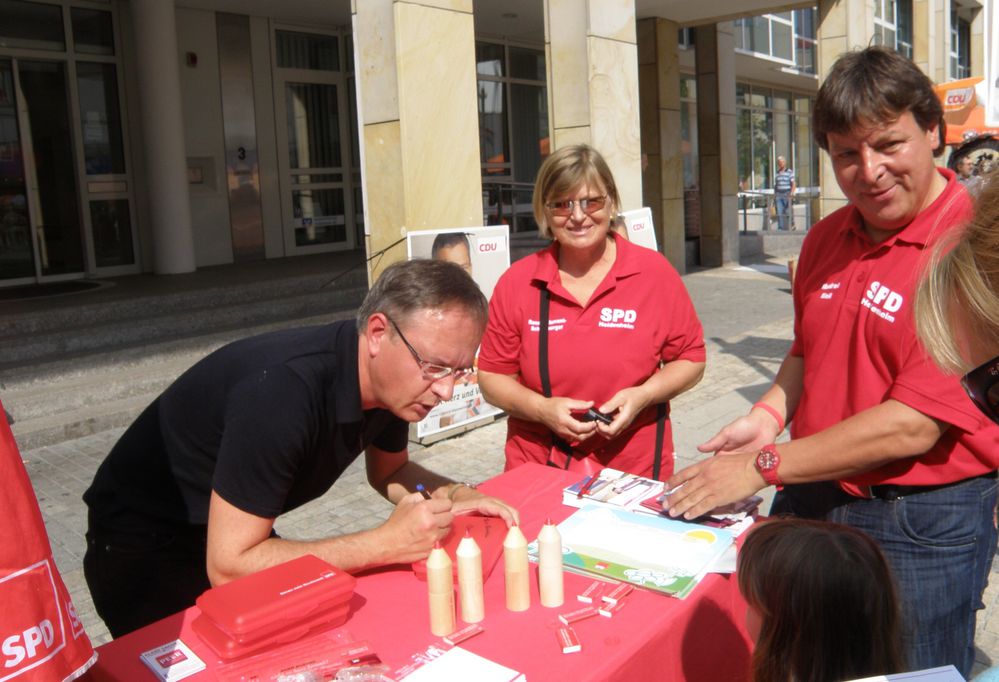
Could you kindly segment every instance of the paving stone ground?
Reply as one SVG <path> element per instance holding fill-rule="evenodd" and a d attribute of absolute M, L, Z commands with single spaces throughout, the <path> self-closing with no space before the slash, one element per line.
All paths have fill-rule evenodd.
<path fill-rule="evenodd" d="M 784 261 L 774 260 L 754 266 L 707 270 L 683 277 L 704 324 L 709 356 L 706 374 L 698 386 L 673 401 L 672 414 L 678 469 L 704 457 L 695 448 L 733 418 L 746 412 L 772 381 L 789 346 L 792 333 L 792 313 Z M 111 638 L 95 612 L 82 573 L 86 516 L 81 495 L 92 479 L 94 472 L 123 429 L 116 429 L 56 445 L 22 452 L 53 544 L 54 556 L 93 643 L 104 643 Z M 365 480 L 362 461 L 358 459 L 324 497 L 278 519 L 276 529 L 284 537 L 310 539 L 357 531 L 377 525 L 388 516 L 392 506 L 371 490 Z M 413 460 L 456 480 L 481 481 L 501 472 L 506 421 L 502 419 L 426 447 L 413 446 Z M 999 595 L 999 565 L 997 561 L 978 621 L 976 674 L 999 658 L 999 617 L 994 616 Z"/>

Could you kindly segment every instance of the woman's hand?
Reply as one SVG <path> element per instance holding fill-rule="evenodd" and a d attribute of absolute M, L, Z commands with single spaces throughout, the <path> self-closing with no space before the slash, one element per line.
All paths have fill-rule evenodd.
<path fill-rule="evenodd" d="M 597 423 L 596 429 L 604 438 L 611 439 L 615 437 L 631 425 L 634 420 L 651 402 L 652 395 L 641 385 L 620 390 L 598 409 L 613 418 L 610 424 Z"/>
<path fill-rule="evenodd" d="M 597 423 L 582 421 L 577 417 L 593 406 L 593 402 L 561 397 L 544 398 L 539 404 L 536 416 L 536 421 L 543 423 L 548 429 L 561 438 L 571 443 L 581 442 L 596 433 Z"/>

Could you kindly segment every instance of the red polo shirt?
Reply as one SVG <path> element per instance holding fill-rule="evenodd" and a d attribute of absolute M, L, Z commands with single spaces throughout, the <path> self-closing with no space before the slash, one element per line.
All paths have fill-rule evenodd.
<path fill-rule="evenodd" d="M 584 307 L 562 286 L 558 272 L 557 244 L 514 263 L 497 282 L 490 304 L 489 321 L 478 357 L 478 368 L 495 373 L 517 376 L 524 386 L 541 394 L 538 345 L 540 286 L 546 283 L 551 293 L 549 320 L 549 370 L 553 395 L 593 401 L 597 408 L 621 389 L 641 384 L 657 370 L 660 361 L 687 360 L 701 363 L 705 358 L 702 328 L 680 276 L 660 253 L 633 244 L 615 235 L 617 250 L 616 262 Z M 592 455 L 600 464 L 651 476 L 655 438 L 655 406 L 639 415 L 631 427 L 610 442 L 596 435 L 579 444 L 576 450 Z M 506 461 L 508 469 L 527 461 L 545 462 L 552 446 L 552 433 L 542 424 L 511 417 L 508 423 Z M 672 437 L 668 419 L 664 439 L 661 477 L 672 473 Z"/>
<path fill-rule="evenodd" d="M 804 358 L 804 390 L 791 425 L 793 438 L 817 433 L 861 411 L 892 398 L 951 426 L 926 454 L 896 461 L 839 483 L 847 492 L 860 496 L 862 486 L 889 483 L 908 485 L 933 485 L 965 479 L 996 469 L 999 462 L 999 428 L 986 419 L 968 398 L 955 376 L 946 375 L 935 366 L 916 337 L 913 313 L 914 295 L 930 246 L 950 229 L 958 229 L 972 214 L 971 198 L 949 170 L 940 169 L 948 184 L 940 196 L 912 222 L 880 244 L 874 244 L 864 231 L 856 207 L 846 206 L 812 227 L 802 247 L 794 287 L 795 337 L 790 353 Z"/>

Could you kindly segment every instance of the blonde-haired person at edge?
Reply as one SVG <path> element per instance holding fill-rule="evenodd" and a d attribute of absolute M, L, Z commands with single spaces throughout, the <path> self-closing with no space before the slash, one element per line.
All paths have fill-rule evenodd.
<path fill-rule="evenodd" d="M 550 247 L 515 262 L 499 280 L 491 298 L 488 324 L 479 355 L 479 382 L 487 401 L 509 413 L 505 468 L 533 462 L 592 473 L 605 466 L 648 476 L 668 477 L 673 472 L 673 451 L 667 401 L 698 383 L 703 373 L 705 357 L 702 328 L 679 275 L 660 253 L 632 244 L 611 229 L 621 204 L 613 176 L 600 153 L 586 144 L 561 148 L 543 162 L 536 180 L 532 205 L 541 235 L 554 239 Z M 589 407 L 609 416 L 607 423 L 586 418 Z"/>
<path fill-rule="evenodd" d="M 988 418 L 999 424 L 999 292 L 999 184 L 994 177 L 985 176 L 980 186 L 974 216 L 963 231 L 953 234 L 935 249 L 917 292 L 915 307 L 917 333 L 935 362 L 946 371 L 964 374 L 962 382 L 970 398 Z M 999 666 L 994 666 L 974 678 L 980 682 L 999 682 Z"/>
<path fill-rule="evenodd" d="M 925 347 L 940 367 L 954 373 L 981 372 L 999 382 L 999 317 L 999 184 L 993 176 L 982 185 L 973 218 L 964 230 L 954 234 L 937 248 L 917 292 L 916 313 L 917 331 Z M 991 399 L 985 413 L 995 421 L 999 387 L 993 382 Z"/>

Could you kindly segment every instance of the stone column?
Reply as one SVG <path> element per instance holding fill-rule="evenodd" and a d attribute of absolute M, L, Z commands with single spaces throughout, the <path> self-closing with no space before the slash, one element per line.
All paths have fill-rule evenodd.
<path fill-rule="evenodd" d="M 405 241 L 394 244 L 412 230 L 482 225 L 483 216 L 478 134 L 474 33 L 472 0 L 353 0 L 352 6 L 361 144 L 361 163 L 367 251 L 369 255 L 387 248 L 385 255 L 369 264 L 369 281 L 373 281 L 386 266 L 406 257 Z"/>
<path fill-rule="evenodd" d="M 737 136 L 735 97 L 734 38 L 731 22 L 696 28 L 696 74 L 700 196 L 701 202 L 701 226 L 700 249 L 701 265 L 710 267 L 739 262 Z"/>
<path fill-rule="evenodd" d="M 820 83 L 840 55 L 846 52 L 866 47 L 872 39 L 874 30 L 874 6 L 865 0 L 819 0 L 817 65 Z M 846 199 L 837 183 L 828 154 L 820 150 L 819 155 L 820 177 L 820 193 L 818 201 L 818 217 L 825 217 L 846 204 Z M 923 0 L 914 0 L 914 5 Z"/>
<path fill-rule="evenodd" d="M 607 160 L 619 189 L 623 211 L 643 206 L 640 136 L 638 73 L 634 0 L 544 0 L 549 109 L 554 150 L 570 144 L 587 143 L 598 149 Z"/>
<path fill-rule="evenodd" d="M 135 42 L 135 56 L 142 141 L 149 201 L 149 212 L 153 242 L 154 272 L 158 274 L 174 274 L 194 271 L 196 266 L 191 218 L 179 73 L 175 9 L 173 0 L 132 0 L 131 5 Z"/>
<path fill-rule="evenodd" d="M 683 161 L 681 148 L 680 87 L 678 49 L 678 24 L 664 19 L 652 18 L 639 21 L 637 31 L 640 93 L 641 147 L 643 158 L 642 184 L 645 204 L 651 208 L 660 249 L 681 274 L 686 272 L 683 191 Z"/>
<path fill-rule="evenodd" d="M 913 60 L 928 77 L 935 82 L 942 82 L 947 80 L 949 34 L 949 3 L 944 0 L 913 0 Z"/>
<path fill-rule="evenodd" d="M 985 21 L 986 13 L 983 8 L 975 8 L 974 13 L 970 28 L 970 54 L 971 76 L 984 76 L 986 71 L 985 66 L 988 55 L 988 49 L 985 43 Z M 991 11 L 995 11 L 994 7 Z"/>

